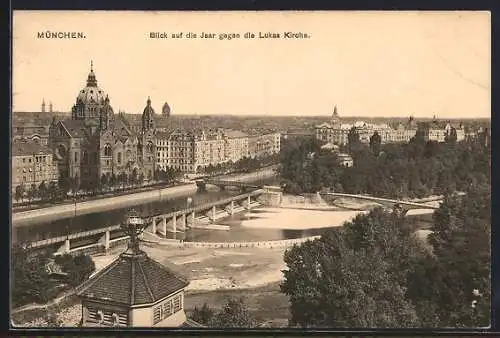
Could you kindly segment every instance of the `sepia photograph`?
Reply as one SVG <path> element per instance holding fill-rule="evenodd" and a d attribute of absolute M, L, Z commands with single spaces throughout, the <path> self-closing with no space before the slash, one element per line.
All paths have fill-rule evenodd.
<path fill-rule="evenodd" d="M 236 328 L 301 329 L 485 329 L 491 327 L 491 14 L 486 11 L 246 11 L 221 12 L 127 11 L 14 11 L 12 15 L 12 89 L 10 177 L 11 201 L 10 321 L 12 328 L 152 328 L 196 330 Z"/>

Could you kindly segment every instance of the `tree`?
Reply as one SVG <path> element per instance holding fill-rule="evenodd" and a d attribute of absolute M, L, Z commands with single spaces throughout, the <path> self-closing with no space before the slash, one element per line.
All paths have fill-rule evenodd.
<path fill-rule="evenodd" d="M 46 200 L 49 196 L 49 193 L 48 188 L 45 181 L 42 181 L 39 186 L 38 188 L 38 192 L 39 196 L 42 201 Z"/>
<path fill-rule="evenodd" d="M 80 284 L 88 278 L 95 270 L 95 264 L 90 256 L 81 254 L 82 255 L 73 256 L 69 254 L 65 254 L 56 257 L 55 262 L 61 266 L 62 270 L 68 274 L 68 281 L 72 286 L 76 286 Z"/>
<path fill-rule="evenodd" d="M 343 229 L 330 231 L 317 240 L 307 242 L 286 251 L 284 259 L 288 269 L 284 271 L 285 279 L 281 286 L 281 291 L 290 296 L 290 324 L 305 327 L 413 327 L 419 322 L 414 306 L 405 296 L 406 274 L 410 271 L 412 258 L 420 254 L 419 245 L 405 224 L 404 218 L 397 213 L 390 213 L 378 208 L 365 215 L 359 215 L 351 222 L 346 223 Z"/>
<path fill-rule="evenodd" d="M 27 193 L 27 197 L 28 197 L 30 203 L 36 198 L 38 197 L 38 189 L 36 185 L 36 184 L 32 183 Z"/>
<path fill-rule="evenodd" d="M 103 173 L 101 176 L 100 181 L 100 182 L 102 189 L 107 189 L 108 187 L 108 182 L 109 184 L 108 177 L 107 175 Z"/>
<path fill-rule="evenodd" d="M 490 325 L 491 277 L 491 252 L 490 248 L 491 238 L 491 196 L 490 189 L 479 188 L 471 190 L 466 199 L 453 195 L 447 196 L 434 215 L 434 226 L 428 240 L 433 250 L 433 256 L 426 258 L 409 278 L 408 296 L 417 306 L 419 313 L 424 313 L 428 316 L 431 310 L 440 326 L 453 327 L 482 327 Z M 478 302 L 474 308 L 472 301 Z"/>
<path fill-rule="evenodd" d="M 451 144 L 455 144 L 457 141 L 457 133 L 455 128 L 453 126 L 447 134 L 446 134 L 445 138 L 445 142 Z"/>
<path fill-rule="evenodd" d="M 73 176 L 75 177 L 70 178 L 70 183 L 71 189 L 73 193 L 73 195 L 76 195 L 80 189 L 80 181 L 78 175 Z"/>
<path fill-rule="evenodd" d="M 109 183 L 111 187 L 116 187 L 117 183 L 118 184 L 116 175 L 114 174 L 116 173 L 112 173 L 112 174 L 109 180 Z"/>
<path fill-rule="evenodd" d="M 16 202 L 18 202 L 23 199 L 25 192 L 25 185 L 23 184 L 19 184 L 21 185 L 16 186 L 15 191 L 15 196 Z"/>
<path fill-rule="evenodd" d="M 359 135 L 357 131 L 356 127 L 353 126 L 349 131 L 348 136 L 348 148 L 351 153 L 357 150 L 361 144 Z"/>
<path fill-rule="evenodd" d="M 373 135 L 370 138 L 370 148 L 372 152 L 375 156 L 378 156 L 380 152 L 381 146 L 381 138 L 377 131 L 375 131 Z"/>
<path fill-rule="evenodd" d="M 12 298 L 13 306 L 18 306 L 34 302 L 39 303 L 43 303 L 47 302 L 49 295 L 48 291 L 51 285 L 45 266 L 47 259 L 47 255 L 38 255 L 30 249 L 19 245 L 15 245 L 12 250 L 12 257 L 11 261 L 12 267 Z"/>
<path fill-rule="evenodd" d="M 58 192 L 57 183 L 53 181 L 51 181 L 47 187 L 46 190 L 46 194 L 49 199 L 53 202 L 55 202 L 57 198 Z"/>
<path fill-rule="evenodd" d="M 191 314 L 190 318 L 195 321 L 201 324 L 205 325 L 209 325 L 214 316 L 215 312 L 212 308 L 209 307 L 207 303 L 204 303 L 202 307 L 200 309 L 196 306 Z"/>
<path fill-rule="evenodd" d="M 244 298 L 235 299 L 231 298 L 228 302 L 212 319 L 209 323 L 209 327 L 224 328 L 250 328 L 255 326 L 256 322 L 249 310 Z"/>

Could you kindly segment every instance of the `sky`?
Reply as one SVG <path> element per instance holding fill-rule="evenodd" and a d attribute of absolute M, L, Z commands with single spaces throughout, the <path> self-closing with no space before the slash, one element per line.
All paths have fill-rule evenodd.
<path fill-rule="evenodd" d="M 416 117 L 460 118 L 491 117 L 491 57 L 490 14 L 486 12 L 204 12 L 126 12 L 14 11 L 12 69 L 13 111 L 39 111 L 43 99 L 58 111 L 70 111 L 79 91 L 85 87 L 91 61 L 100 87 L 108 94 L 115 112 L 142 113 L 149 95 L 157 114 L 167 101 L 173 114 L 209 114 L 303 116 L 330 116 L 336 104 L 340 116 L 384 116 L 405 117 L 411 114 Z M 83 32 L 85 39 L 42 39 L 37 37 L 38 32 Z M 183 33 L 183 38 L 151 39 L 150 32 Z M 283 32 L 305 32 L 310 38 L 283 39 Z M 240 33 L 241 39 L 219 40 L 219 33 Z M 281 33 L 280 39 L 259 39 L 258 33 Z M 201 32 L 217 34 L 215 39 L 200 39 Z M 245 32 L 256 33 L 255 39 L 243 39 Z M 196 33 L 199 38 L 184 38 L 188 32 Z"/>

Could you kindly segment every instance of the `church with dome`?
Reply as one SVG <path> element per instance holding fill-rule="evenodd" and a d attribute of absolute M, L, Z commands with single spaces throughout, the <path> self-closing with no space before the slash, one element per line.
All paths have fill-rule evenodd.
<path fill-rule="evenodd" d="M 140 130 L 134 130 L 122 114 L 115 114 L 107 94 L 99 87 L 92 63 L 85 87 L 79 91 L 71 111 L 71 118 L 66 120 L 58 121 L 54 118 L 50 126 L 48 145 L 53 150 L 57 163 L 59 174 L 63 177 L 76 179 L 80 186 L 96 184 L 103 175 L 109 178 L 113 175 L 117 177 L 124 174 L 128 177 L 134 176 L 138 178 L 142 174 L 145 179 L 152 179 L 155 167 L 155 113 L 148 96 L 142 116 L 142 125 Z"/>

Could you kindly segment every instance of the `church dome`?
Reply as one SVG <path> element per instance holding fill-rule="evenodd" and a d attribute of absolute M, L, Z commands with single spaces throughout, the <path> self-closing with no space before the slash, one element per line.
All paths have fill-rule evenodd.
<path fill-rule="evenodd" d="M 91 64 L 91 69 L 87 79 L 87 83 L 86 87 L 82 89 L 79 93 L 77 97 L 77 102 L 86 104 L 91 103 L 96 103 L 100 104 L 104 102 L 104 101 L 107 96 L 105 92 L 98 86 L 92 63 Z"/>
<path fill-rule="evenodd" d="M 170 112 L 170 107 L 166 101 L 162 108 L 162 115 L 164 115 L 169 116 L 171 111 Z"/>
<path fill-rule="evenodd" d="M 156 115 L 155 114 L 155 112 L 151 105 L 151 102 L 150 97 L 148 97 L 147 102 L 147 104 L 145 108 L 144 107 L 143 115 L 152 116 Z"/>

